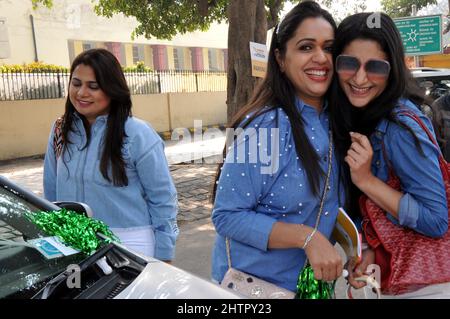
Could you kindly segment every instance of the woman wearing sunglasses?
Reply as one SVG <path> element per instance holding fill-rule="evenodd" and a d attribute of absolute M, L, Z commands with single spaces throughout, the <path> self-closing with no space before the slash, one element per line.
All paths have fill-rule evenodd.
<path fill-rule="evenodd" d="M 347 209 L 354 214 L 359 211 L 358 202 L 359 196 L 363 193 L 387 213 L 387 217 L 395 224 L 406 227 L 426 236 L 437 238 L 441 237 L 447 232 L 448 216 L 447 203 L 442 174 L 438 162 L 440 151 L 432 142 L 417 122 L 402 112 L 406 110 L 418 116 L 430 131 L 434 134 L 432 125 L 429 120 L 418 108 L 423 99 L 405 64 L 403 47 L 400 35 L 392 19 L 382 13 L 376 16 L 379 25 L 371 28 L 374 16 L 369 13 L 361 13 L 345 18 L 338 28 L 334 45 L 335 68 L 337 76 L 333 83 L 332 96 L 330 100 L 332 124 L 338 153 L 342 163 L 343 172 L 347 172 Z M 356 288 L 360 288 L 366 284 L 353 280 L 363 274 L 369 264 L 374 264 L 375 258 L 374 251 L 369 248 L 363 251 L 363 258 L 360 264 L 349 263 L 349 283 Z M 386 184 L 388 177 L 389 164 L 400 181 L 402 193 Z M 428 286 L 413 293 L 400 295 L 400 297 L 416 297 L 431 293 Z M 433 293 L 440 294 L 443 292 L 435 289 Z"/>

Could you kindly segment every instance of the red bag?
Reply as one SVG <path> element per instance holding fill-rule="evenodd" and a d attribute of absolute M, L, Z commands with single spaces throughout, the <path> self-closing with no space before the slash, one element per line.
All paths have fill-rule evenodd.
<path fill-rule="evenodd" d="M 443 237 L 434 239 L 423 235 L 410 229 L 395 225 L 387 218 L 386 213 L 365 195 L 361 195 L 359 202 L 363 218 L 363 229 L 368 243 L 375 252 L 375 263 L 380 266 L 381 274 L 381 289 L 383 294 L 396 295 L 414 291 L 429 285 L 441 283 L 450 282 L 450 230 Z M 439 162 L 443 177 L 447 198 L 447 204 L 450 208 L 450 166 L 440 154 Z M 433 143 L 437 145 L 433 136 L 420 119 L 413 112 L 400 112 L 412 118 L 423 128 Z M 392 167 L 389 167 L 389 176 L 387 184 L 397 190 L 401 190 L 399 178 L 394 174 Z"/>

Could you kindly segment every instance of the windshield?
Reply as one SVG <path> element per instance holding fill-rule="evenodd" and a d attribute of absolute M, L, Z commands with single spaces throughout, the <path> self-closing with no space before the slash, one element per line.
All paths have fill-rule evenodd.
<path fill-rule="evenodd" d="M 28 246 L 27 240 L 49 236 L 40 230 L 24 216 L 25 213 L 43 210 L 44 208 L 34 206 L 24 199 L 17 193 L 5 187 L 0 187 L 0 298 L 10 297 L 11 298 L 27 298 L 31 297 L 48 281 L 56 275 L 66 270 L 69 265 L 74 264 L 79 264 L 86 256 L 80 253 L 72 255 L 49 259 L 36 249 Z"/>

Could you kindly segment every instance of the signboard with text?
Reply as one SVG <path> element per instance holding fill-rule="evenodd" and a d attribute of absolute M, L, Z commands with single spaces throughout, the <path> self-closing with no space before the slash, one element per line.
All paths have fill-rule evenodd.
<path fill-rule="evenodd" d="M 267 49 L 266 45 L 258 43 L 253 42 L 249 42 L 250 53 L 251 57 L 252 69 L 252 76 L 257 77 L 261 77 L 261 78 L 265 77 L 265 76 L 267 69 L 267 64 L 268 58 Z"/>
<path fill-rule="evenodd" d="M 428 16 L 420 16 L 400 18 L 393 19 L 401 35 L 406 55 L 412 56 L 434 54 L 438 54 L 442 53 L 442 15 L 430 15 Z"/>

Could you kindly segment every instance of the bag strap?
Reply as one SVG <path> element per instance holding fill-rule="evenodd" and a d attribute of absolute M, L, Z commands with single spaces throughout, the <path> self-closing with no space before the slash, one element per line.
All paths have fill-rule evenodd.
<path fill-rule="evenodd" d="M 397 114 L 401 114 L 407 116 L 416 121 L 419 125 L 425 132 L 431 141 L 435 146 L 439 148 L 439 146 L 434 136 L 433 135 L 420 118 L 414 113 L 406 110 L 402 110 Z M 442 154 L 440 154 L 440 157 L 442 157 Z"/>
<path fill-rule="evenodd" d="M 63 118 L 61 117 L 56 120 L 54 127 L 53 134 L 53 148 L 55 155 L 56 161 L 59 158 L 62 152 L 64 143 L 63 142 L 62 128 L 63 124 Z"/>
<path fill-rule="evenodd" d="M 329 188 L 329 183 L 331 174 L 333 155 L 333 143 L 332 132 L 333 131 L 329 130 L 329 148 L 328 152 L 329 152 L 328 156 L 329 160 L 328 165 L 326 178 L 324 188 L 322 194 L 320 203 L 319 208 L 319 212 L 317 216 L 314 231 L 316 231 L 319 225 L 321 215 L 322 215 L 326 195 L 330 187 Z M 229 237 L 226 237 L 226 248 L 228 267 L 229 269 L 233 267 L 231 265 L 231 261 L 230 242 Z M 305 260 L 305 266 L 307 261 L 308 260 Z"/>
<path fill-rule="evenodd" d="M 398 113 L 409 117 L 417 122 L 419 125 L 425 132 L 432 143 L 437 147 L 439 151 L 439 155 L 438 159 L 440 168 L 443 175 L 443 180 L 448 180 L 450 177 L 448 174 L 447 170 L 444 168 L 448 166 L 446 159 L 445 161 L 445 159 L 435 138 L 428 128 L 426 126 L 422 120 L 414 113 L 408 110 L 403 110 Z"/>
<path fill-rule="evenodd" d="M 440 148 L 434 136 L 433 135 L 422 120 L 413 112 L 406 108 L 402 107 L 398 112 L 397 115 L 401 114 L 406 116 L 414 120 L 424 131 L 432 143 L 440 150 Z M 390 174 L 393 173 L 393 168 L 388 158 L 383 139 L 381 143 L 383 155 L 386 162 L 390 171 Z M 442 154 L 442 152 L 439 152 L 439 161 L 440 165 L 446 165 L 446 162 Z"/>

